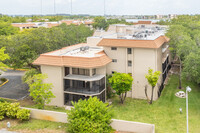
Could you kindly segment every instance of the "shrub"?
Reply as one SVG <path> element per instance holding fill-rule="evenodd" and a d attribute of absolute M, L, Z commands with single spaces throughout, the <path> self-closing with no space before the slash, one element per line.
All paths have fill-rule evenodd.
<path fill-rule="evenodd" d="M 20 108 L 19 107 L 19 103 L 10 103 L 12 104 L 7 104 L 6 111 L 6 116 L 10 118 L 16 118 L 17 113 Z"/>
<path fill-rule="evenodd" d="M 104 103 L 101 101 L 96 97 L 91 97 L 87 100 L 79 100 L 78 103 L 71 103 L 75 106 L 71 110 L 67 111 L 68 117 L 68 129 L 67 127 L 68 132 L 73 133 L 102 133 L 100 132 L 108 133 L 112 131 L 113 130 L 111 126 L 110 127 L 112 114 L 111 111 L 111 107 L 109 106 L 108 108 L 108 104 Z"/>
<path fill-rule="evenodd" d="M 0 102 L 0 120 L 2 120 L 3 119 L 5 115 L 7 110 L 6 110 L 9 103 L 5 102 Z"/>
<path fill-rule="evenodd" d="M 22 109 L 18 110 L 16 117 L 17 115 L 17 119 L 22 120 L 20 121 L 25 121 L 30 119 L 30 110 L 26 109 Z"/>
<path fill-rule="evenodd" d="M 0 102 L 4 102 L 2 103 L 6 102 L 6 100 L 2 98 L 0 98 Z"/>

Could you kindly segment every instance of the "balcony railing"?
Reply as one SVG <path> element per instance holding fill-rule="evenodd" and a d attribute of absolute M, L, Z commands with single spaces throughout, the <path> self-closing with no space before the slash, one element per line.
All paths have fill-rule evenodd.
<path fill-rule="evenodd" d="M 90 87 L 78 87 L 70 86 L 66 85 L 64 89 L 64 91 L 69 92 L 79 93 L 84 94 L 97 94 L 101 92 L 105 89 L 105 84 L 101 85 L 102 86 L 97 85 Z"/>

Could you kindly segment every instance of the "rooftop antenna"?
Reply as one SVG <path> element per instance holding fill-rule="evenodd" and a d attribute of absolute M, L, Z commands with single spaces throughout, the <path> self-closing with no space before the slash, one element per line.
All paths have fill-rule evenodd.
<path fill-rule="evenodd" d="M 72 14 L 72 0 L 71 1 L 71 16 Z"/>
<path fill-rule="evenodd" d="M 104 17 L 106 17 L 106 0 L 104 0 Z"/>
<path fill-rule="evenodd" d="M 56 14 L 56 4 L 55 0 L 54 1 L 54 14 Z"/>
<path fill-rule="evenodd" d="M 42 0 L 41 1 L 41 16 L 42 14 L 42 9 L 43 11 L 42 6 Z"/>

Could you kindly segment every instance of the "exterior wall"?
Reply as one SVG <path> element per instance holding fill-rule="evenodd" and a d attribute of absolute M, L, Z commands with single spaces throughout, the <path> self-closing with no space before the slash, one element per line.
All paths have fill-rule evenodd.
<path fill-rule="evenodd" d="M 127 61 L 124 59 L 128 58 L 126 57 L 126 53 L 127 49 L 125 48 L 119 48 L 118 46 L 117 50 L 111 50 L 111 47 L 104 47 L 104 50 L 105 52 L 108 56 L 109 57 L 112 59 L 117 59 L 117 62 L 112 62 L 110 63 L 106 66 L 107 74 L 112 74 L 112 71 L 114 71 L 122 73 L 126 73 L 126 68 L 127 68 L 125 64 L 127 64 Z"/>
<path fill-rule="evenodd" d="M 97 46 L 97 44 L 103 39 L 99 37 L 88 37 L 87 40 L 87 45 L 90 46 Z"/>
<path fill-rule="evenodd" d="M 141 133 L 155 133 L 155 125 L 153 124 L 142 123 L 138 122 L 128 121 L 113 119 L 111 124 L 112 128 L 118 131 L 128 132 Z M 30 115 L 31 113 L 30 117 L 36 119 L 52 121 L 57 122 L 67 123 L 67 114 L 62 112 L 58 112 L 52 111 L 42 110 L 29 108 L 25 108 L 25 109 L 29 109 L 31 111 Z"/>
<path fill-rule="evenodd" d="M 106 75 L 106 66 L 98 68 L 96 68 L 96 74 L 105 75 Z"/>
<path fill-rule="evenodd" d="M 156 55 L 156 49 L 149 49 L 135 48 L 134 51 L 134 69 L 133 76 L 134 80 L 133 91 L 132 96 L 133 98 L 146 99 L 145 92 L 145 85 L 148 85 L 148 89 L 147 93 L 149 96 L 150 98 L 151 92 L 151 87 L 148 83 L 146 77 L 145 79 L 145 74 L 149 73 L 148 72 L 148 69 L 151 68 L 155 71 L 155 70 L 157 70 L 156 62 L 157 64 Z M 154 93 L 154 100 L 157 99 L 157 95 L 156 97 L 157 92 L 155 90 Z"/>
<path fill-rule="evenodd" d="M 132 60 L 132 63 L 133 63 L 133 48 L 132 50 L 132 54 L 130 55 L 127 54 L 127 48 L 125 48 L 117 47 L 117 50 L 111 50 L 111 47 L 104 47 L 104 50 L 107 55 L 112 59 L 117 59 L 117 62 L 113 62 L 109 63 L 106 67 L 106 73 L 110 75 L 114 71 L 122 73 L 133 73 L 133 64 L 132 65 L 132 67 L 128 67 L 128 60 Z M 132 91 L 129 91 L 127 94 L 128 97 L 132 97 Z"/>
<path fill-rule="evenodd" d="M 53 93 L 56 97 L 52 99 L 51 103 L 49 104 L 52 105 L 63 106 L 64 104 L 64 92 L 63 83 L 64 71 L 63 67 L 50 66 L 42 65 L 41 66 L 41 71 L 43 74 L 47 74 L 48 76 L 48 78 L 43 81 L 46 83 L 52 83 L 53 85 L 52 91 Z"/>

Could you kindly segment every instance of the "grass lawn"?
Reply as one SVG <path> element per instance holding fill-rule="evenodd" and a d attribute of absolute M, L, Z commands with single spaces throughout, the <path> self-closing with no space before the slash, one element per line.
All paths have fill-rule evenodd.
<path fill-rule="evenodd" d="M 55 111 L 59 112 L 63 112 L 66 113 L 66 111 L 64 107 L 59 107 L 46 105 L 44 108 L 44 110 Z M 37 106 L 38 105 L 25 105 L 27 106 L 22 106 L 24 107 L 31 108 L 38 109 Z"/>
<path fill-rule="evenodd" d="M 29 121 L 21 122 L 17 120 L 6 119 L 2 121 L 0 121 L 0 129 L 5 128 L 7 124 L 5 124 L 9 121 L 11 124 L 11 128 L 7 130 L 14 131 L 22 133 L 65 133 L 66 131 L 66 124 L 62 123 L 53 122 L 41 120 L 32 119 Z"/>
<path fill-rule="evenodd" d="M 124 104 L 125 105 L 120 104 L 119 102 L 119 98 L 117 97 L 113 98 L 113 105 L 114 119 L 119 119 L 131 121 L 155 124 L 156 129 L 156 133 L 182 133 L 186 132 L 186 99 L 176 98 L 175 93 L 180 90 L 178 88 L 177 90 L 178 82 L 178 76 L 176 75 L 172 75 L 169 80 L 168 83 L 164 89 L 161 96 L 158 100 L 153 102 L 153 105 L 149 105 L 146 100 L 139 100 L 128 98 L 126 100 Z M 183 79 L 182 83 L 184 88 L 186 88 L 186 86 L 191 86 L 192 90 L 189 94 L 189 131 L 192 133 L 200 133 L 200 86 L 194 83 L 189 82 Z M 183 114 L 180 114 L 179 110 L 180 106 L 183 110 Z"/>

